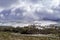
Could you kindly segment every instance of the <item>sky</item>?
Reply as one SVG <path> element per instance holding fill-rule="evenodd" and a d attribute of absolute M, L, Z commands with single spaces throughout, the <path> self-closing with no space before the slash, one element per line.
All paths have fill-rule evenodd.
<path fill-rule="evenodd" d="M 2 20 L 3 21 L 7 21 L 5 20 L 10 21 L 38 21 L 42 20 L 55 21 L 60 21 L 60 0 L 0 0 L 0 22 Z"/>

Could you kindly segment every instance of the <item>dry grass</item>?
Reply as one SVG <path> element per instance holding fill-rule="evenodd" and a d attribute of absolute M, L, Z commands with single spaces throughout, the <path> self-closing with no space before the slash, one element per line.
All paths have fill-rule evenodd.
<path fill-rule="evenodd" d="M 0 32 L 0 40 L 59 40 L 59 38 L 55 38 L 49 37 L 44 37 L 32 36 L 26 36 L 14 35 L 10 34 L 12 33 L 6 32 Z"/>

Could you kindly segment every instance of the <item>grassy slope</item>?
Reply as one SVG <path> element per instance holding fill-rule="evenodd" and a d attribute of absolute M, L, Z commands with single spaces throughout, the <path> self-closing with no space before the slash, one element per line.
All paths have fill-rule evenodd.
<path fill-rule="evenodd" d="M 48 37 L 41 37 L 35 36 L 37 37 L 33 36 L 26 36 L 14 35 L 10 34 L 12 33 L 6 32 L 0 32 L 0 40 L 60 40 L 58 38 L 54 38 Z"/>

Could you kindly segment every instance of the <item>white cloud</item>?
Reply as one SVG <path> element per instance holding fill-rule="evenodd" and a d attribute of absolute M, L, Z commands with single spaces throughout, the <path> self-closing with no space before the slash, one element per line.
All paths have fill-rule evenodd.
<path fill-rule="evenodd" d="M 42 26 L 53 24 L 57 24 L 57 22 L 53 21 L 48 21 L 44 20 L 46 21 L 43 20 L 41 21 L 34 21 L 34 24 L 38 24 Z"/>
<path fill-rule="evenodd" d="M 3 10 L 3 8 L 0 8 L 0 12 L 4 11 Z"/>
<path fill-rule="evenodd" d="M 53 14 L 54 12 L 55 11 L 51 9 L 47 9 L 46 7 L 46 10 L 48 13 Z"/>
<path fill-rule="evenodd" d="M 60 3 L 60 0 L 52 0 L 52 2 L 51 6 L 54 7 L 58 7 Z"/>
<path fill-rule="evenodd" d="M 48 17 L 51 13 L 51 15 L 55 15 L 55 16 L 60 17 L 60 16 L 57 15 L 60 15 L 60 14 L 56 15 L 57 14 L 57 11 L 54 10 L 54 8 L 58 8 L 58 7 L 60 3 L 59 4 L 60 1 L 58 0 L 34 0 L 36 1 L 32 0 L 16 0 L 18 1 L 13 2 L 15 3 L 9 4 L 9 7 L 7 3 L 6 5 L 7 5 L 7 9 L 12 9 L 11 10 L 11 11 L 10 15 L 14 16 L 12 15 L 16 16 L 20 16 L 18 17 L 22 16 L 20 14 L 22 13 L 18 13 L 14 12 L 16 11 L 16 9 L 20 8 L 18 9 L 22 9 L 20 10 L 23 11 L 22 15 L 23 13 L 23 17 L 27 18 L 31 18 L 35 20 L 42 19 L 43 19 L 44 15 L 47 16 L 44 14 L 49 14 Z M 35 14 L 41 13 L 38 15 L 42 14 L 43 11 L 43 15 L 39 16 L 38 16 Z M 1 12 L 3 9 L 0 9 L 0 13 Z M 5 6 L 4 8 L 5 10 L 6 9 Z M 38 12 L 38 13 L 34 13 L 37 12 Z M 60 12 L 58 12 L 58 13 L 59 13 Z M 42 16 L 42 17 L 41 18 L 41 16 Z"/>
<path fill-rule="evenodd" d="M 46 8 L 44 9 L 48 8 L 49 11 L 49 8 L 52 13 L 52 9 L 51 8 L 58 6 L 60 1 L 58 0 L 44 0 L 46 1 L 42 0 L 43 1 L 36 0 L 40 2 L 41 3 L 35 3 L 35 4 L 30 2 L 30 3 L 27 2 L 31 0 L 24 0 L 26 1 L 22 0 L 19 0 L 19 4 L 18 2 L 16 5 L 14 5 L 15 8 L 13 9 L 20 8 L 27 10 L 28 12 L 37 10 L 37 11 L 41 10 L 45 10 L 42 8 Z M 33 0 L 32 2 L 34 2 Z M 17 5 L 17 4 L 18 4 L 19 5 Z"/>
<path fill-rule="evenodd" d="M 11 7 L 13 7 L 11 11 L 13 12 L 10 14 L 16 15 L 19 13 L 16 14 L 15 11 L 18 7 L 19 8 L 23 10 L 24 10 L 23 15 L 23 16 L 29 18 L 27 17 L 35 19 L 39 19 L 41 18 L 36 15 L 37 13 L 34 12 L 38 11 L 36 12 L 47 12 L 49 14 L 55 15 L 54 11 L 55 12 L 53 9 L 54 8 L 58 7 L 60 1 L 58 0 L 40 0 L 42 1 L 37 0 L 38 1 L 40 2 L 34 3 L 33 4 L 34 1 L 31 2 L 30 0 L 19 0 L 17 4 L 16 2 L 16 5 L 12 5 Z M 42 17 L 41 20 L 43 17 L 42 15 Z M 43 13 L 45 14 L 47 13 Z M 30 1 L 30 2 L 29 3 L 29 1 Z M 18 14 L 18 16 L 19 16 L 19 15 Z M 36 1 L 36 0 L 35 0 L 35 1 Z"/>
<path fill-rule="evenodd" d="M 4 15 L 2 14 L 0 14 L 0 17 L 3 18 L 4 18 Z"/>
<path fill-rule="evenodd" d="M 7 9 L 11 9 L 11 13 L 10 14 L 12 17 L 8 16 L 8 19 L 9 17 L 11 18 L 14 19 L 14 17 L 18 18 L 21 17 L 21 13 L 23 17 L 23 20 L 22 21 L 24 20 L 25 22 L 30 20 L 35 20 L 34 23 L 41 23 L 41 25 L 57 24 L 57 22 L 54 22 L 54 21 L 38 21 L 38 20 L 41 20 L 42 19 L 45 18 L 45 15 L 47 18 L 50 18 L 50 17 L 54 19 L 54 18 L 60 18 L 60 9 L 59 9 L 60 8 L 59 5 L 60 5 L 59 1 L 60 2 L 60 0 L 35 0 L 34 2 L 33 0 L 17 0 L 17 2 L 14 2 L 14 3 L 12 2 L 12 4 L 10 4 L 9 3 L 7 4 L 7 3 L 5 4 L 6 6 L 3 5 L 4 7 L 3 7 L 0 5 L 0 12 L 1 12 L 6 9 L 7 10 Z M 25 26 L 25 25 L 29 25 L 30 22 L 28 24 L 25 24 L 23 25 L 23 23 L 22 24 L 19 24 L 17 23 L 16 25 L 15 23 L 8 23 L 3 25 L 22 26 L 22 25 Z M 1 13 L 0 16 L 1 18 L 5 18 L 5 15 Z M 17 9 L 20 9 L 20 11 L 22 11 L 22 13 L 20 12 L 20 13 L 16 13 Z M 8 6 L 8 4 L 10 5 Z M 13 17 L 13 16 L 15 16 Z M 2 8 L 1 7 L 2 7 Z M 39 13 L 39 14 L 38 14 Z M 38 15 L 37 14 L 38 14 Z M 17 17 L 16 16 L 17 16 Z M 52 17 L 51 16 L 52 16 Z M 31 19 L 30 19 L 31 18 Z M 20 19 L 21 20 L 21 19 Z M 37 22 L 36 21 L 37 21 Z"/>
<path fill-rule="evenodd" d="M 20 16 L 20 13 L 17 13 L 16 16 Z"/>

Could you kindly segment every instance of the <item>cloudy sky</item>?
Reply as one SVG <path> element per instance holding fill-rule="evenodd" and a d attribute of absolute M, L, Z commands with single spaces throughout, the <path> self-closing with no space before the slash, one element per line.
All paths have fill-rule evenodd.
<path fill-rule="evenodd" d="M 44 20 L 57 21 L 58 20 L 59 22 L 60 18 L 60 0 L 0 0 L 0 20 L 5 20 L 3 21 L 7 20 L 11 20 L 15 21 L 16 19 L 16 21 L 20 20 L 25 21 L 33 21 Z"/>

